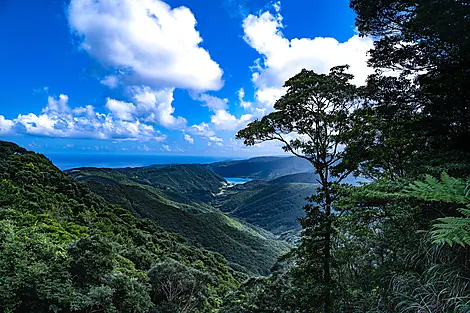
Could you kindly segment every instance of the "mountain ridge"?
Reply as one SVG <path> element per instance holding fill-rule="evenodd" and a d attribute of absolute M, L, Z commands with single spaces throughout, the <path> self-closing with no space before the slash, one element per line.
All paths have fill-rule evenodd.
<path fill-rule="evenodd" d="M 139 217 L 149 218 L 165 230 L 182 235 L 192 244 L 221 253 L 231 262 L 232 267 L 247 273 L 267 274 L 280 255 L 288 251 L 290 246 L 284 241 L 280 241 L 270 232 L 248 223 L 239 220 L 234 216 L 225 214 L 210 204 L 215 198 L 216 193 L 226 184 L 225 180 L 206 166 L 196 165 L 172 165 L 168 166 L 154 166 L 129 169 L 108 169 L 90 168 L 76 169 L 66 172 L 79 181 L 86 183 L 93 191 L 102 196 L 109 202 L 123 207 Z"/>

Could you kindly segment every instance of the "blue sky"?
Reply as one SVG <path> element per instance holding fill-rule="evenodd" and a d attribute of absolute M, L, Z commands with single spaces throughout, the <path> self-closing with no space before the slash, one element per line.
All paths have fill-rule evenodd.
<path fill-rule="evenodd" d="M 12 141 L 39 152 L 184 154 L 188 155 L 235 156 L 281 154 L 278 144 L 271 143 L 247 148 L 235 138 L 236 132 L 251 121 L 272 111 L 275 100 L 283 94 L 282 83 L 303 68 L 324 72 L 334 65 L 349 64 L 359 85 L 371 71 L 366 64 L 366 51 L 372 47 L 372 39 L 357 37 L 354 27 L 354 14 L 349 8 L 349 0 L 286 0 L 282 1 L 248 0 L 31 0 L 22 1 L 3 0 L 0 6 L 0 36 L 5 44 L 0 51 L 0 139 Z"/>

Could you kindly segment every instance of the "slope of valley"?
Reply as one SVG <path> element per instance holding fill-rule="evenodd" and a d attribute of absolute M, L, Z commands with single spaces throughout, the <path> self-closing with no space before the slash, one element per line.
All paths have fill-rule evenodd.
<path fill-rule="evenodd" d="M 287 176 L 286 181 L 270 180 L 257 180 L 227 188 L 217 197 L 213 204 L 216 207 L 229 214 L 242 220 L 271 232 L 281 239 L 289 241 L 295 241 L 299 234 L 301 227 L 298 219 L 305 215 L 303 208 L 307 203 L 306 198 L 311 196 L 315 192 L 317 185 L 311 182 L 303 182 L 287 180 Z M 291 176 L 304 175 L 302 174 L 296 174 Z"/>
<path fill-rule="evenodd" d="M 151 309 L 157 312 L 175 312 L 172 308 L 176 303 L 191 308 L 190 312 L 200 311 L 211 312 L 219 306 L 223 297 L 237 286 L 245 276 L 231 269 L 222 255 L 188 244 L 183 237 L 168 232 L 149 219 L 136 217 L 128 211 L 118 206 L 110 204 L 83 184 L 64 174 L 42 155 L 28 151 L 12 143 L 0 141 L 0 312 L 143 312 Z M 173 284 L 176 279 L 181 298 L 170 300 L 162 289 L 166 284 Z"/>
<path fill-rule="evenodd" d="M 239 160 L 213 163 L 208 165 L 215 173 L 225 177 L 243 177 L 255 179 L 264 179 L 268 180 L 287 175 L 309 172 L 313 171 L 312 165 L 306 160 L 296 157 L 291 156 L 289 157 L 257 157 L 246 160 Z"/>
<path fill-rule="evenodd" d="M 301 227 L 298 218 L 304 216 L 303 206 L 308 202 L 304 199 L 315 193 L 315 175 L 298 171 L 308 169 L 310 165 L 297 158 L 268 157 L 237 161 L 231 161 L 206 165 L 189 164 L 177 165 L 157 165 L 135 168 L 110 169 L 96 168 L 81 168 L 65 171 L 77 180 L 85 183 L 95 192 L 111 203 L 127 209 L 137 216 L 149 218 L 165 230 L 182 235 L 192 244 L 220 253 L 228 259 L 232 268 L 245 273 L 266 275 L 279 256 L 288 251 L 291 244 L 297 240 Z M 226 174 L 235 177 L 255 177 L 259 178 L 248 183 L 229 186 L 221 174 Z M 296 173 L 280 177 L 280 173 Z"/>
<path fill-rule="evenodd" d="M 85 312 L 96 310 L 130 312 L 125 308 L 162 308 L 162 312 L 173 312 L 161 285 L 177 278 L 181 288 L 192 290 L 198 285 L 198 296 L 180 299 L 187 305 L 196 305 L 208 312 L 213 311 L 221 304 L 221 299 L 247 277 L 268 274 L 278 258 L 292 247 L 300 229 L 297 219 L 303 215 L 302 207 L 315 188 L 310 174 L 301 173 L 278 177 L 269 171 L 262 175 L 276 179 L 258 179 L 241 185 L 231 185 L 208 165 L 159 165 L 137 168 L 110 169 L 100 168 L 79 168 L 61 172 L 44 156 L 24 149 L 12 143 L 0 141 L 0 248 L 0 276 L 9 283 L 0 284 L 0 306 L 14 312 L 45 312 L 51 308 L 63 311 Z M 291 172 L 297 169 L 283 168 L 281 172 Z"/>
<path fill-rule="evenodd" d="M 228 259 L 233 269 L 250 274 L 268 274 L 270 269 L 280 255 L 288 251 L 289 245 L 279 240 L 270 232 L 239 220 L 209 204 L 215 200 L 215 196 L 226 183 L 224 179 L 205 166 L 199 165 L 171 165 L 169 166 L 153 166 L 138 168 L 114 169 L 100 169 L 90 168 L 74 169 L 67 172 L 77 180 L 86 183 L 90 189 L 102 196 L 109 202 L 120 206 L 130 211 L 136 216 L 149 218 L 165 230 L 182 235 L 192 244 L 220 253 Z"/>

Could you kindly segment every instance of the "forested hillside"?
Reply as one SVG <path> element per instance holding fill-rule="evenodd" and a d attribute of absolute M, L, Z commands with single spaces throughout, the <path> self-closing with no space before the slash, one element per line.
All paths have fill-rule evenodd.
<path fill-rule="evenodd" d="M 104 183 L 117 184 L 121 183 L 150 186 L 163 191 L 167 194 L 173 195 L 181 201 L 197 201 L 208 202 L 213 198 L 213 194 L 219 192 L 220 188 L 226 183 L 223 177 L 216 174 L 202 165 L 184 164 L 180 165 L 157 165 L 144 167 L 117 169 L 108 169 L 86 168 L 65 171 L 80 181 L 90 180 L 100 181 Z"/>
<path fill-rule="evenodd" d="M 304 217 L 305 213 L 303 208 L 307 203 L 306 199 L 316 192 L 315 175 L 306 173 L 283 176 L 273 180 L 256 180 L 241 185 L 237 185 L 226 189 L 223 194 L 217 197 L 213 204 L 225 212 L 240 219 L 269 231 L 281 237 L 290 241 L 296 239 L 300 232 L 301 228 L 299 218 Z"/>
<path fill-rule="evenodd" d="M 205 311 L 217 308 L 223 296 L 238 283 L 223 256 L 190 245 L 180 236 L 167 232 L 148 219 L 136 218 L 127 210 L 107 203 L 84 184 L 80 184 L 60 171 L 44 156 L 30 152 L 11 143 L 0 141 L 0 307 L 2 312 L 92 312 L 96 311 L 117 312 L 143 312 L 153 308 L 167 312 L 174 312 L 180 308 L 186 308 L 185 312 Z M 168 296 L 167 284 L 174 284 L 178 298 Z"/>
<path fill-rule="evenodd" d="M 224 177 L 243 177 L 257 179 L 272 179 L 286 175 L 312 171 L 314 169 L 309 162 L 303 159 L 295 157 L 257 157 L 246 160 L 229 161 L 213 163 L 208 165 L 214 172 Z"/>
<path fill-rule="evenodd" d="M 167 231 L 179 234 L 193 244 L 222 254 L 229 260 L 232 267 L 240 271 L 251 274 L 268 274 L 278 257 L 289 250 L 289 246 L 285 242 L 276 240 L 275 236 L 270 232 L 242 222 L 231 216 L 223 213 L 209 204 L 224 185 L 225 180 L 203 165 L 172 165 L 170 166 L 154 166 L 130 169 L 99 169 L 89 168 L 72 170 L 67 172 L 80 181 L 86 182 L 89 188 L 106 199 L 110 203 L 118 205 L 138 216 L 148 218 Z"/>

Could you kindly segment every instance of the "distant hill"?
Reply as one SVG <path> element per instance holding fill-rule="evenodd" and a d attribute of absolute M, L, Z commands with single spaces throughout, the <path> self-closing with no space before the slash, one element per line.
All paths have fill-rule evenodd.
<path fill-rule="evenodd" d="M 147 185 L 166 192 L 181 201 L 194 200 L 206 202 L 210 201 L 213 193 L 217 193 L 222 186 L 226 183 L 223 177 L 218 175 L 204 165 L 190 164 L 185 164 L 181 165 L 156 165 L 144 167 L 116 169 L 92 168 L 84 168 L 65 171 L 78 180 L 91 180 L 100 181 L 104 183 L 113 183 L 118 184 L 130 181 L 140 185 Z"/>
<path fill-rule="evenodd" d="M 269 181 L 270 184 L 276 184 L 297 183 L 317 184 L 318 175 L 311 171 L 312 172 L 299 173 L 288 175 L 282 176 L 278 178 Z"/>
<path fill-rule="evenodd" d="M 273 180 L 255 180 L 241 185 L 237 185 L 226 189 L 224 193 L 219 196 L 214 203 L 215 206 L 235 217 L 262 228 L 271 232 L 283 239 L 289 239 L 297 236 L 301 228 L 298 218 L 305 216 L 303 208 L 307 202 L 305 198 L 309 197 L 316 192 L 315 174 L 311 173 L 300 173 L 291 175 L 282 176 Z"/>
<path fill-rule="evenodd" d="M 293 174 L 313 171 L 312 165 L 306 160 L 296 157 L 257 157 L 246 160 L 229 161 L 213 163 L 208 165 L 214 172 L 224 177 L 243 177 L 255 179 L 272 179 L 283 176 Z"/>
<path fill-rule="evenodd" d="M 66 171 L 80 181 L 86 182 L 90 189 L 102 196 L 109 202 L 125 208 L 137 216 L 148 218 L 164 229 L 181 235 L 193 244 L 222 254 L 228 259 L 233 268 L 246 273 L 255 274 L 268 274 L 270 269 L 280 255 L 288 251 L 289 247 L 285 242 L 277 240 L 272 233 L 239 221 L 235 218 L 225 214 L 207 203 L 215 198 L 214 193 L 219 191 L 226 181 L 206 166 L 196 165 L 173 165 L 169 166 L 154 166 L 131 169 L 105 169 L 85 168 Z"/>

